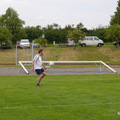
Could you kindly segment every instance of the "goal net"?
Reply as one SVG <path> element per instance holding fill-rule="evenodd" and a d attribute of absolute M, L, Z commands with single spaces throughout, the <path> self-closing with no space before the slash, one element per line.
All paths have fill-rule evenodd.
<path fill-rule="evenodd" d="M 101 74 L 117 73 L 117 71 L 112 68 L 108 65 L 102 61 L 52 61 L 54 64 L 55 65 L 51 66 L 49 64 L 51 61 L 43 61 L 44 64 L 48 67 L 46 71 L 47 74 L 50 75 L 56 75 L 54 74 L 58 75 L 71 74 L 99 74 L 103 73 Z M 20 69 L 19 67 L 19 72 L 22 73 L 31 74 L 35 74 L 35 72 L 33 72 L 31 68 L 32 68 L 32 61 L 19 61 Z"/>

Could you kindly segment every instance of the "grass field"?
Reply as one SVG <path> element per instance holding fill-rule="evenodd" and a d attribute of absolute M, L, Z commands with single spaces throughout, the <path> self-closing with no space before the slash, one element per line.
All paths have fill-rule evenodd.
<path fill-rule="evenodd" d="M 119 93 L 120 89 L 120 75 L 118 74 L 110 74 L 108 75 L 54 75 L 46 76 L 41 83 L 41 84 L 40 88 L 35 87 L 36 83 L 37 76 L 1 76 L 0 79 L 0 120 L 56 120 L 118 120 L 120 119 L 120 115 L 116 114 L 120 111 L 120 97 Z"/>

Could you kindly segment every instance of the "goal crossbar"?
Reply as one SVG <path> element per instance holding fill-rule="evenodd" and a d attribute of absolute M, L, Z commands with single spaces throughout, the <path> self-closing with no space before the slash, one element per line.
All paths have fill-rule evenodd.
<path fill-rule="evenodd" d="M 116 71 L 112 68 L 102 61 L 53 61 L 51 62 L 58 63 L 75 63 L 73 64 L 77 63 L 75 64 L 84 63 L 93 63 L 98 64 L 98 63 L 105 66 L 113 72 L 116 73 L 118 72 Z M 32 61 L 19 61 L 19 64 L 27 74 L 29 74 L 28 70 L 25 68 L 23 64 L 32 64 Z M 43 63 L 48 63 L 52 61 L 50 61 L 43 61 Z M 100 68 L 100 73 L 102 70 L 100 66 Z"/>

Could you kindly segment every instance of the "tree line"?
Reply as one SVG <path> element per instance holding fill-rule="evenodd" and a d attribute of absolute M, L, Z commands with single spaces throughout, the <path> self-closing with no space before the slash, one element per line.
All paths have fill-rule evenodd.
<path fill-rule="evenodd" d="M 81 22 L 74 26 L 74 24 L 70 25 L 66 25 L 64 28 L 60 28 L 62 27 L 56 23 L 51 24 L 46 26 L 47 27 L 41 27 L 40 25 L 33 27 L 35 26 L 29 27 L 31 26 L 23 27 L 25 25 L 25 21 L 21 20 L 19 17 L 18 13 L 12 8 L 8 8 L 6 11 L 6 13 L 0 16 L 0 44 L 3 42 L 9 43 L 8 42 L 10 39 L 14 45 L 16 42 L 21 40 L 22 39 L 29 39 L 30 41 L 31 42 L 36 39 L 41 38 L 42 35 L 45 35 L 45 39 L 46 39 L 48 43 L 53 43 L 54 40 L 57 43 L 66 43 L 68 38 L 68 36 L 73 35 L 70 33 L 74 33 L 74 34 L 75 35 L 75 30 L 79 30 L 81 36 L 85 35 L 88 36 L 96 36 L 103 40 L 105 42 L 109 42 L 116 41 L 120 40 L 120 0 L 118 0 L 117 5 L 116 12 L 115 10 L 114 15 L 111 16 L 110 25 L 108 26 L 100 26 L 96 28 L 92 29 L 88 29 L 84 27 L 84 26 Z M 74 38 L 76 37 L 74 36 Z"/>

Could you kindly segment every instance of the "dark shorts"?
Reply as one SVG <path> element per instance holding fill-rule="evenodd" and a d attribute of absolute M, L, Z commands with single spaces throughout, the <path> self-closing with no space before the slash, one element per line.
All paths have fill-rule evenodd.
<path fill-rule="evenodd" d="M 42 69 L 37 69 L 35 70 L 37 75 L 39 75 L 43 73 L 44 71 L 43 67 Z"/>

